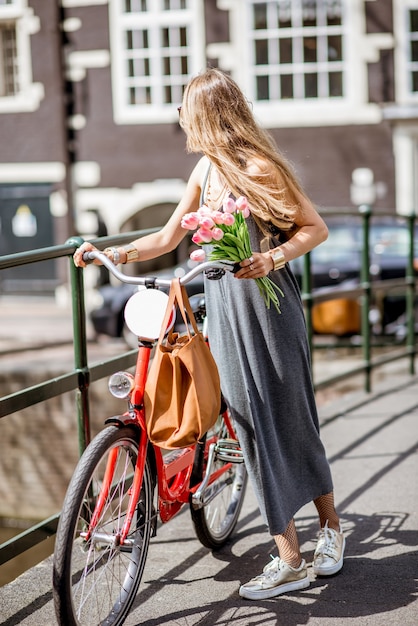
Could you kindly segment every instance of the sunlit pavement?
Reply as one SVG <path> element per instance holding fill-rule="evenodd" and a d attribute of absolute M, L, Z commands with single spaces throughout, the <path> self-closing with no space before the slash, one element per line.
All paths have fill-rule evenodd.
<path fill-rule="evenodd" d="M 311 586 L 306 590 L 258 602 L 242 600 L 238 594 L 238 585 L 259 572 L 275 552 L 273 542 L 265 531 L 251 489 L 247 494 L 239 523 L 232 541 L 218 553 L 210 553 L 197 542 L 187 508 L 175 519 L 160 529 L 152 543 L 142 583 L 133 609 L 126 622 L 127 626 L 149 626 L 282 625 L 337 626 L 341 624 L 384 626 L 391 625 L 415 626 L 418 622 L 417 572 L 418 514 L 418 378 L 406 374 L 381 383 L 370 396 L 357 391 L 321 407 L 322 436 L 332 465 L 336 497 L 347 539 L 344 569 L 334 577 L 316 579 L 310 567 Z M 56 624 L 51 598 L 51 560 L 48 559 L 0 590 L 1 626 L 23 625 L 44 626 Z M 310 505 L 303 508 L 296 518 L 304 558 L 311 563 L 317 529 L 314 507 Z"/>

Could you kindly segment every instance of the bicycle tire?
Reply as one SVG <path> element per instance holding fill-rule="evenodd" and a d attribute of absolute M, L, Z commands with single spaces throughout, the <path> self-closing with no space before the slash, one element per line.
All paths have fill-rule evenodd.
<path fill-rule="evenodd" d="M 131 545 L 118 546 L 114 538 L 121 528 L 125 519 L 129 490 L 138 453 L 138 436 L 133 428 L 108 426 L 94 438 L 80 459 L 68 488 L 57 531 L 53 570 L 53 592 L 57 622 L 63 626 L 93 626 L 97 624 L 116 626 L 123 624 L 135 598 L 143 573 L 153 526 L 153 492 L 154 478 L 149 460 L 146 460 L 139 501 L 132 522 L 130 535 Z M 110 451 L 116 448 L 118 452 L 116 467 L 111 489 L 106 497 L 106 503 L 92 535 L 86 542 L 79 534 L 86 530 L 100 489 L 100 484 Z"/>
<path fill-rule="evenodd" d="M 244 499 L 247 483 L 247 473 L 244 463 L 232 463 L 230 469 L 211 484 L 204 498 L 210 501 L 201 508 L 196 508 L 191 501 L 190 507 L 191 515 L 197 537 L 204 546 L 212 550 L 216 550 L 220 548 L 228 541 L 236 526 Z M 214 429 L 209 433 L 206 441 L 210 443 L 215 437 L 217 441 L 222 440 L 228 440 L 229 436 L 224 420 L 221 415 Z M 211 472 L 215 473 L 227 462 L 217 457 Z M 204 454 L 203 467 L 203 477 L 206 471 L 208 444 L 207 442 L 205 451 L 197 449 L 199 454 Z M 222 490 L 219 489 L 220 484 L 226 482 Z M 216 493 L 215 497 L 211 501 L 211 495 Z"/>

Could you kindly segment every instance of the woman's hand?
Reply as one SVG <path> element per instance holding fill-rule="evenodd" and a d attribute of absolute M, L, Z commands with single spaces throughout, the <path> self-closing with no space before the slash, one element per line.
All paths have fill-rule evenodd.
<path fill-rule="evenodd" d="M 92 251 L 99 251 L 95 246 L 88 242 L 84 242 L 74 253 L 73 257 L 74 263 L 78 267 L 86 267 L 86 263 L 83 259 L 83 255 L 87 252 Z M 93 263 L 97 265 L 101 265 L 101 261 L 94 259 Z M 110 259 L 111 257 L 106 251 L 106 254 Z"/>
<path fill-rule="evenodd" d="M 241 269 L 233 275 L 237 278 L 242 278 L 251 279 L 260 278 L 266 276 L 273 270 L 273 261 L 269 252 L 261 253 L 253 252 L 251 257 L 240 262 Z"/>

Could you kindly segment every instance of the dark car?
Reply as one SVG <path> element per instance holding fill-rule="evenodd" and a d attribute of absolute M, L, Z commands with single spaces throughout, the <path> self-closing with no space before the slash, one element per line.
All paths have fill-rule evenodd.
<path fill-rule="evenodd" d="M 331 287 L 340 288 L 354 288 L 360 284 L 363 243 L 363 225 L 360 217 L 344 216 L 325 218 L 330 232 L 327 241 L 311 251 L 312 290 Z M 408 246 L 409 236 L 405 221 L 394 217 L 385 217 L 381 216 L 370 219 L 369 242 L 369 269 L 372 282 L 405 277 L 408 260 Z M 333 332 L 337 334 L 348 334 L 360 331 L 360 309 L 357 301 L 342 296 L 339 300 L 326 302 L 314 306 L 313 317 L 314 330 L 318 332 Z M 404 288 L 396 291 L 374 293 L 373 306 L 370 317 L 373 328 L 377 332 L 388 331 L 405 312 L 405 301 Z M 292 262 L 292 267 L 300 283 L 303 270 L 303 259 L 299 258 Z M 414 254 L 418 255 L 418 229 Z"/>
<path fill-rule="evenodd" d="M 115 286 L 108 284 L 101 286 L 98 290 L 99 296 L 101 300 L 101 305 L 91 311 L 90 316 L 96 336 L 103 334 L 112 337 L 123 337 L 128 344 L 135 348 L 137 344 L 136 339 L 125 325 L 124 314 L 125 305 L 129 299 L 137 290 L 138 286 L 122 283 Z M 190 260 L 187 260 L 177 266 L 154 272 L 150 275 L 160 278 L 169 279 L 174 276 L 181 277 L 185 275 L 188 271 L 198 264 Z M 194 295 L 203 293 L 204 289 L 203 284 L 203 276 L 200 272 L 193 280 L 188 283 L 186 287 L 189 297 Z"/>

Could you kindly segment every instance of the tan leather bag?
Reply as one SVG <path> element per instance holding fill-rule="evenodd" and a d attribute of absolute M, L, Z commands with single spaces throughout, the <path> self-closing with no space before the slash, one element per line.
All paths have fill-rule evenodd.
<path fill-rule="evenodd" d="M 161 332 L 149 371 L 144 394 L 145 418 L 149 439 L 153 444 L 166 449 L 182 448 L 197 443 L 214 424 L 219 414 L 221 397 L 219 376 L 216 364 L 206 342 L 199 331 L 184 287 L 180 285 L 179 279 L 173 279 L 170 290 L 166 313 Z M 170 330 L 165 338 L 165 332 L 175 301 L 187 327 L 187 334 L 180 336 Z"/>

